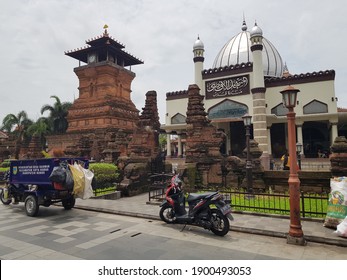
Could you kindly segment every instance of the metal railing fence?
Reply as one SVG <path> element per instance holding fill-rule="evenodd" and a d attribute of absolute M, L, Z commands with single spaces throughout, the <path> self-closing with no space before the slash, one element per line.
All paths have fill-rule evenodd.
<path fill-rule="evenodd" d="M 248 193 L 244 191 L 232 190 L 219 190 L 224 196 L 226 201 L 229 201 L 234 212 L 248 212 L 266 214 L 272 214 L 285 215 L 289 216 L 290 210 L 289 197 L 289 193 L 260 193 L 254 194 L 254 198 L 250 198 Z M 327 212 L 328 198 L 329 198 L 327 193 L 307 193 L 301 192 L 300 201 L 301 217 L 320 218 L 324 218 Z M 152 186 L 149 191 L 149 201 L 162 201 L 165 196 L 165 192 L 166 188 L 163 186 Z M 203 192 L 207 191 L 215 191 L 210 189 L 198 190 Z"/>
<path fill-rule="evenodd" d="M 248 192 L 236 191 L 225 192 L 221 192 L 225 195 L 226 199 L 230 201 L 233 211 L 239 211 L 254 212 L 268 214 L 289 215 L 290 212 L 289 193 L 267 193 L 255 194 L 253 198 L 249 198 Z M 317 194 L 315 193 L 307 193 L 301 192 L 300 197 L 300 207 L 301 217 L 322 218 L 327 214 L 328 194 L 324 193 Z"/>

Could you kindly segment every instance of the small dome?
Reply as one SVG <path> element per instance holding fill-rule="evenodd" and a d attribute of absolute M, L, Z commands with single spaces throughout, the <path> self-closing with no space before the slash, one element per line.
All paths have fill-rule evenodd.
<path fill-rule="evenodd" d="M 261 28 L 255 23 L 254 27 L 251 29 L 250 33 L 250 37 L 259 36 L 263 36 L 263 33 Z"/>
<path fill-rule="evenodd" d="M 214 61 L 212 68 L 216 68 L 234 65 L 244 63 L 253 62 L 253 58 L 252 53 L 250 48 L 251 46 L 250 38 L 251 34 L 247 29 L 245 22 L 244 22 L 242 27 L 242 31 L 238 34 L 230 39 L 223 47 L 219 52 Z M 281 56 L 277 50 L 270 41 L 263 37 L 263 48 L 262 52 L 263 68 L 264 76 L 278 77 L 282 77 L 284 66 Z M 262 30 L 258 26 L 254 31 L 260 31 L 262 35 Z"/>
<path fill-rule="evenodd" d="M 193 50 L 195 50 L 204 49 L 204 45 L 202 41 L 201 41 L 199 37 L 198 37 L 193 46 Z"/>

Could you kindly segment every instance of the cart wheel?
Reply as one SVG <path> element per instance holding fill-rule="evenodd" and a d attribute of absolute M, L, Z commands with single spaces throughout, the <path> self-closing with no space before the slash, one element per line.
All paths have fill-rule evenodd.
<path fill-rule="evenodd" d="M 73 197 L 70 198 L 62 200 L 62 204 L 65 210 L 69 210 L 73 208 L 75 204 L 75 198 Z"/>
<path fill-rule="evenodd" d="M 32 195 L 30 195 L 26 197 L 25 202 L 25 206 L 26 214 L 29 216 L 33 217 L 37 215 L 39 210 L 39 205 L 36 196 Z"/>
<path fill-rule="evenodd" d="M 5 205 L 9 205 L 11 202 L 11 198 L 8 197 L 8 189 L 3 188 L 1 191 L 0 195 L 0 199 L 3 204 Z"/>

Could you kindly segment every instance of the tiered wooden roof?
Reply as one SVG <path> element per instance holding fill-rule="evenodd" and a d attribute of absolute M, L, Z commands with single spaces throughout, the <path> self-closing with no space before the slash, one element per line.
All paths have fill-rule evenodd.
<path fill-rule="evenodd" d="M 123 50 L 125 47 L 124 45 L 117 41 L 108 34 L 107 29 L 105 29 L 104 33 L 101 35 L 90 39 L 86 41 L 87 46 L 65 52 L 65 55 L 69 56 L 85 63 L 88 63 L 88 54 L 93 52 L 97 53 L 102 56 L 106 57 L 108 53 L 108 55 L 112 55 L 115 57 L 119 58 L 124 62 L 124 66 L 128 66 L 140 64 L 144 62 Z"/>

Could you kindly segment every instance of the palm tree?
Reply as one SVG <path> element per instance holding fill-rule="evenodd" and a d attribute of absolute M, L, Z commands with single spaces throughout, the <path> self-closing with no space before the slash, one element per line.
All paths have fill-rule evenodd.
<path fill-rule="evenodd" d="M 54 98 L 55 102 L 53 106 L 47 104 L 42 106 L 41 110 L 41 114 L 42 114 L 46 111 L 47 111 L 51 112 L 48 118 L 52 122 L 53 128 L 53 133 L 65 133 L 68 127 L 68 123 L 66 118 L 68 114 L 68 110 L 72 104 L 71 102 L 64 102 L 62 103 L 59 98 L 60 97 L 54 96 L 50 96 L 50 98 Z"/>
<path fill-rule="evenodd" d="M 14 135 L 16 139 L 15 148 L 15 158 L 18 160 L 21 147 L 22 144 L 25 136 L 25 133 L 27 129 L 33 122 L 28 117 L 26 112 L 24 111 L 20 111 L 17 116 L 13 114 L 7 114 L 3 120 L 3 129 L 10 133 Z"/>
<path fill-rule="evenodd" d="M 44 117 L 41 117 L 34 123 L 28 127 L 27 132 L 31 137 L 37 137 L 40 139 L 41 147 L 42 150 L 45 150 L 46 143 L 46 139 L 45 136 L 50 133 L 51 127 L 48 119 Z"/>

